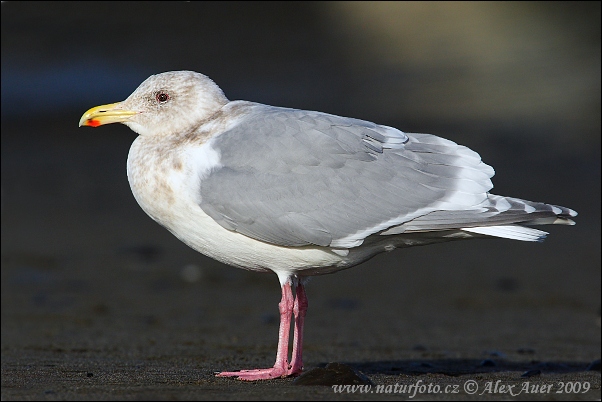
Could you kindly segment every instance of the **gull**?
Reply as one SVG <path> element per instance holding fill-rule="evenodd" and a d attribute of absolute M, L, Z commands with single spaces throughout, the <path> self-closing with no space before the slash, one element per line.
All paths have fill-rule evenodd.
<path fill-rule="evenodd" d="M 135 199 L 149 216 L 194 250 L 228 265 L 254 271 L 276 273 L 281 286 L 280 321 L 276 362 L 271 368 L 221 372 L 216 375 L 251 381 L 299 375 L 303 370 L 302 353 L 304 321 L 308 305 L 305 287 L 308 277 L 331 273 L 357 265 L 382 252 L 406 247 L 473 238 L 504 238 L 525 241 L 542 241 L 548 233 L 523 225 L 574 224 L 575 211 L 564 207 L 491 194 L 493 170 L 471 149 L 434 135 L 403 132 L 395 128 L 366 121 L 319 112 L 277 107 L 245 101 L 229 101 L 219 87 L 207 76 L 193 71 L 173 71 L 150 76 L 124 101 L 91 108 L 82 117 L 78 125 L 95 127 L 111 123 L 122 123 L 138 134 L 130 149 L 127 162 L 127 176 Z M 294 325 L 291 357 L 289 361 L 289 333 Z"/>

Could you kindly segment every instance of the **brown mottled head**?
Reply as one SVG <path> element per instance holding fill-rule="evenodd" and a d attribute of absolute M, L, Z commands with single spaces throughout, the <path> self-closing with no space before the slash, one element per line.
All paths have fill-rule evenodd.
<path fill-rule="evenodd" d="M 112 123 L 123 123 L 137 133 L 143 136 L 167 136 L 186 131 L 212 115 L 229 102 L 220 88 L 208 76 L 192 71 L 176 71 L 163 73 L 151 76 L 142 83 L 126 100 L 117 103 L 99 106 L 89 110 L 82 116 L 79 125 L 96 127 L 102 125 Z"/>

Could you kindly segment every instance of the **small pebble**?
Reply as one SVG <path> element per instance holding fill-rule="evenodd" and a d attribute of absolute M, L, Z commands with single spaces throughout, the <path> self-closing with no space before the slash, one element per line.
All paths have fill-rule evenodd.
<path fill-rule="evenodd" d="M 339 385 L 373 385 L 369 378 L 362 373 L 345 364 L 337 363 L 329 363 L 325 368 L 318 367 L 305 372 L 293 381 L 293 385 L 322 385 L 326 386 Z"/>
<path fill-rule="evenodd" d="M 411 365 L 413 367 L 431 368 L 433 367 L 433 365 L 429 363 L 423 362 L 412 362 Z"/>
<path fill-rule="evenodd" d="M 482 361 L 481 360 L 480 366 L 485 367 L 492 367 L 496 366 L 496 362 L 490 359 L 486 359 Z"/>
<path fill-rule="evenodd" d="M 589 371 L 601 371 L 601 360 L 599 359 L 594 361 L 587 367 L 588 372 Z"/>
<path fill-rule="evenodd" d="M 542 371 L 537 369 L 535 370 L 529 370 L 522 374 L 521 377 L 526 378 L 527 378 L 540 375 L 542 372 Z"/>
<path fill-rule="evenodd" d="M 506 355 L 502 352 L 495 350 L 489 350 L 491 351 L 487 351 L 486 354 L 492 357 L 506 358 Z"/>

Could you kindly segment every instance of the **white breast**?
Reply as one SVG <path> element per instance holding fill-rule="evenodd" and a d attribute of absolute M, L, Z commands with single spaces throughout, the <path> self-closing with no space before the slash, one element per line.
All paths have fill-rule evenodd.
<path fill-rule="evenodd" d="M 367 257 L 356 252 L 345 255 L 323 247 L 283 247 L 259 241 L 226 229 L 219 225 L 200 208 L 200 189 L 202 178 L 210 174 L 211 170 L 220 166 L 220 155 L 211 145 L 211 140 L 201 145 L 188 144 L 184 147 L 169 147 L 163 144 L 148 140 L 144 137 L 138 137 L 132 145 L 128 158 L 128 177 L 133 194 L 142 208 L 149 216 L 172 232 L 178 238 L 192 248 L 221 262 L 241 268 L 260 271 L 272 270 L 282 277 L 306 270 L 313 275 L 330 272 L 354 265 Z"/>

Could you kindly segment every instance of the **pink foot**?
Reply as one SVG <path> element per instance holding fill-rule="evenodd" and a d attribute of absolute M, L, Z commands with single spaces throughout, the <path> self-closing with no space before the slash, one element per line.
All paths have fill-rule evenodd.
<path fill-rule="evenodd" d="M 246 381 L 263 380 L 285 377 L 289 376 L 288 370 L 278 367 L 273 367 L 266 369 L 261 369 L 245 370 L 230 372 L 222 372 L 215 375 L 218 377 L 237 377 L 237 379 Z"/>
<path fill-rule="evenodd" d="M 307 307 L 307 300 L 303 285 L 300 281 L 297 287 L 297 297 L 293 298 L 291 282 L 286 282 L 282 287 L 282 299 L 279 305 L 280 315 L 280 323 L 278 349 L 275 366 L 271 368 L 261 369 L 245 370 L 230 372 L 221 372 L 216 374 L 217 377 L 235 377 L 240 380 L 248 381 L 263 380 L 299 375 L 302 371 L 303 365 L 302 358 L 303 325 Z M 288 343 L 291 320 L 293 313 L 295 316 L 295 322 L 292 358 L 292 362 L 289 366 L 288 359 Z"/>

